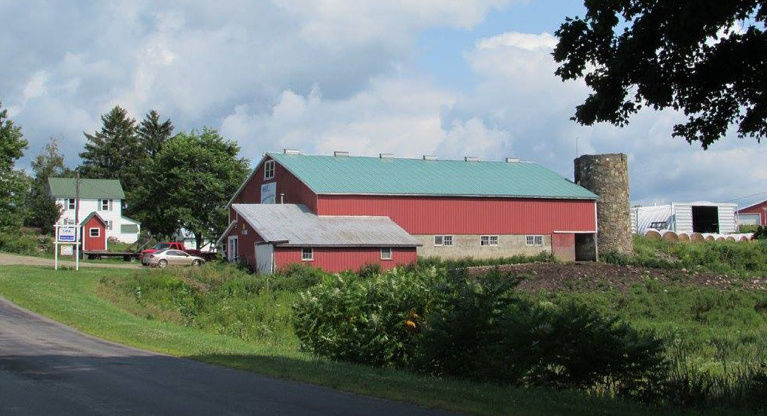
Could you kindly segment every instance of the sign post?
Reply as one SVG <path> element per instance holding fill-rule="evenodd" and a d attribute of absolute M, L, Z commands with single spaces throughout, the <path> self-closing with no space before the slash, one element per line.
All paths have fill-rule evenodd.
<path fill-rule="evenodd" d="M 79 270 L 79 246 L 80 238 L 79 227 L 75 225 L 65 225 L 55 224 L 55 239 L 54 243 L 55 253 L 54 257 L 55 261 L 54 266 L 57 271 L 59 267 L 59 250 L 61 250 L 63 255 L 70 255 L 74 252 L 76 270 Z"/>

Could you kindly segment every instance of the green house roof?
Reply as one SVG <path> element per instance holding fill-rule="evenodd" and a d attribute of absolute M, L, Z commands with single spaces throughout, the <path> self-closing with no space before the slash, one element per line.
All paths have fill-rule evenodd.
<path fill-rule="evenodd" d="M 267 154 L 295 175 L 317 194 L 352 194 L 456 196 L 509 197 L 567 199 L 598 199 L 597 195 L 550 170 L 531 162 L 462 161 L 338 156 L 316 156 L 296 154 L 270 153 Z"/>
<path fill-rule="evenodd" d="M 125 195 L 118 179 L 80 179 L 80 198 L 89 199 L 124 199 Z M 75 178 L 66 178 L 50 177 L 48 180 L 49 190 L 52 197 L 57 198 L 72 198 L 76 197 L 76 193 Z"/>

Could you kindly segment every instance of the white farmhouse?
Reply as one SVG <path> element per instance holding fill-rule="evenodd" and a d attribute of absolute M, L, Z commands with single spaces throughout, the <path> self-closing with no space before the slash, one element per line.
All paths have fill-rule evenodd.
<path fill-rule="evenodd" d="M 96 212 L 107 224 L 107 238 L 113 238 L 125 243 L 135 243 L 138 239 L 140 228 L 140 223 L 122 215 L 125 195 L 119 180 L 113 179 L 80 179 L 80 193 L 78 218 L 75 218 L 76 204 L 76 185 L 75 178 L 62 178 L 50 177 L 48 181 L 49 193 L 62 208 L 62 214 L 56 224 L 77 224 L 90 214 Z"/>

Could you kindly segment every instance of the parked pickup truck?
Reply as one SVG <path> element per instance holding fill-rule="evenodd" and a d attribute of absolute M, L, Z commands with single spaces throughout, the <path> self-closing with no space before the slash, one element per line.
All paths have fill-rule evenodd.
<path fill-rule="evenodd" d="M 150 255 L 161 250 L 170 249 L 183 251 L 194 256 L 200 257 L 208 261 L 215 259 L 217 253 L 213 252 L 204 251 L 193 249 L 187 249 L 183 242 L 161 242 L 150 248 L 141 251 L 140 258 L 143 265 L 149 264 Z"/>

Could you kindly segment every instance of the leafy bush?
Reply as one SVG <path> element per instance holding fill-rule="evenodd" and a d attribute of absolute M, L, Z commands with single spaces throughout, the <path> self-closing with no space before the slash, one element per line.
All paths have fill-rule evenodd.
<path fill-rule="evenodd" d="M 38 235 L 37 233 L 23 232 L 16 230 L 5 229 L 7 230 L 0 230 L 0 251 L 24 255 L 37 256 L 44 254 L 53 254 L 54 247 L 53 240 L 50 236 Z"/>
<path fill-rule="evenodd" d="M 515 292 L 515 279 L 497 270 L 479 277 L 469 278 L 465 272 L 431 268 L 396 270 L 364 279 L 348 273 L 326 281 L 304 293 L 294 307 L 293 325 L 304 349 L 320 356 L 379 366 L 408 368 L 437 375 L 445 375 L 484 381 L 565 388 L 599 388 L 626 395 L 643 398 L 649 396 L 649 383 L 657 380 L 656 374 L 663 374 L 663 344 L 651 334 L 637 331 L 613 318 L 605 318 L 589 307 L 572 303 L 563 305 L 540 304 Z"/>
<path fill-rule="evenodd" d="M 598 389 L 648 400 L 655 393 L 650 387 L 663 374 L 664 364 L 662 342 L 651 333 L 638 331 L 614 318 L 603 317 L 591 307 L 573 302 L 558 305 L 548 302 L 538 302 L 518 294 L 513 290 L 514 282 L 496 276 L 483 282 L 467 279 L 451 281 L 449 288 L 439 298 L 423 329 L 419 347 L 420 370 L 439 375 L 449 375 L 481 381 L 562 388 Z"/>
<path fill-rule="evenodd" d="M 293 326 L 304 350 L 330 358 L 380 366 L 405 367 L 412 361 L 416 331 L 422 321 L 422 317 L 429 309 L 434 296 L 433 290 L 434 282 L 438 277 L 434 268 L 422 269 L 414 271 L 394 270 L 364 279 L 352 274 L 342 274 L 334 278 L 326 280 L 301 295 L 300 300 L 293 306 Z"/>
<path fill-rule="evenodd" d="M 767 226 L 758 226 L 756 230 L 754 231 L 753 238 L 759 240 L 767 240 Z"/>

